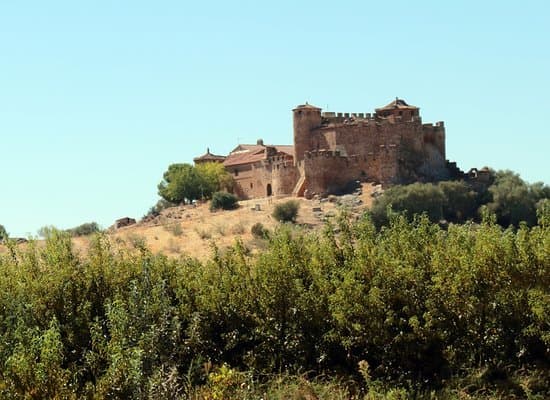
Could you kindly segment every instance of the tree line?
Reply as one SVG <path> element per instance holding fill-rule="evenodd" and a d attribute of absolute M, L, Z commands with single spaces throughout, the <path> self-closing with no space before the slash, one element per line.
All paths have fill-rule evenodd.
<path fill-rule="evenodd" d="M 388 189 L 374 202 L 372 210 L 373 218 L 378 227 L 387 224 L 393 211 L 405 213 L 411 218 L 416 214 L 425 213 L 432 222 L 444 222 L 463 223 L 470 220 L 479 222 L 485 209 L 496 216 L 497 222 L 504 227 L 511 225 L 518 227 L 520 223 L 525 223 L 529 226 L 535 225 L 537 221 L 537 210 L 550 200 L 550 187 L 541 182 L 531 184 L 521 179 L 519 175 L 511 171 L 491 171 L 491 177 L 487 184 L 472 183 L 467 181 L 444 181 L 436 184 L 428 183 L 418 183 L 401 186 L 395 186 Z"/>

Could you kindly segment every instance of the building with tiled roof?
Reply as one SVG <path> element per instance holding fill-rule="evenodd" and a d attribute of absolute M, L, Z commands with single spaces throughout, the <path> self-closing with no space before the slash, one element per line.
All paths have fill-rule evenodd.
<path fill-rule="evenodd" d="M 322 112 L 321 108 L 306 103 L 293 108 L 294 145 L 265 145 L 261 139 L 255 144 L 240 144 L 226 156 L 222 163 L 233 176 L 237 194 L 242 198 L 250 198 L 270 196 L 304 196 L 339 192 L 355 180 L 370 181 L 386 185 L 424 181 L 434 181 L 452 178 L 462 173 L 455 165 L 445 159 L 445 130 L 443 122 L 424 124 L 419 114 L 419 108 L 408 104 L 402 99 L 397 98 L 391 103 L 376 109 L 374 113 L 346 113 Z M 208 150 L 206 155 L 197 158 L 199 163 L 211 156 Z"/>
<path fill-rule="evenodd" d="M 262 197 L 274 195 L 287 195 L 290 188 L 280 186 L 280 182 L 274 176 L 273 169 L 277 170 L 281 163 L 286 163 L 288 167 L 293 165 L 293 146 L 287 145 L 265 145 L 260 138 L 255 145 L 249 144 L 240 144 L 230 152 L 223 164 L 234 178 L 237 194 L 243 198 Z"/>

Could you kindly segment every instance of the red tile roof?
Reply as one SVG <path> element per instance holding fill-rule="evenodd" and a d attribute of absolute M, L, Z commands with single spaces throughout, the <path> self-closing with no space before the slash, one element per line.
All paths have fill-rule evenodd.
<path fill-rule="evenodd" d="M 232 166 L 253 163 L 265 159 L 265 151 L 263 148 L 255 151 L 248 150 L 238 151 L 239 152 L 229 154 L 224 162 L 224 166 Z"/>
<path fill-rule="evenodd" d="M 275 148 L 277 152 L 281 152 L 289 155 L 293 155 L 293 146 L 289 145 L 255 145 L 241 144 L 236 147 L 227 157 L 223 163 L 225 167 L 231 166 L 248 164 L 257 162 L 266 159 L 266 148 L 271 147 Z"/>

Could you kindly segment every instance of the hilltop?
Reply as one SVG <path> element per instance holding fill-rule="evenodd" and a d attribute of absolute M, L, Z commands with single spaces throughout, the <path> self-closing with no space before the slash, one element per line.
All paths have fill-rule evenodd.
<path fill-rule="evenodd" d="M 173 207 L 163 210 L 159 216 L 148 222 L 142 222 L 126 227 L 109 231 L 110 235 L 121 242 L 129 243 L 142 239 L 152 252 L 175 256 L 184 254 L 204 260 L 210 257 L 212 243 L 222 250 L 234 244 L 236 240 L 241 240 L 253 253 L 261 250 L 263 244 L 252 236 L 250 227 L 259 222 L 271 231 L 278 223 L 271 215 L 276 205 L 293 199 L 300 203 L 297 224 L 313 229 L 319 229 L 326 220 L 337 215 L 339 208 L 346 207 L 359 214 L 372 204 L 372 194 L 379 187 L 365 183 L 360 190 L 354 194 L 309 200 L 302 198 L 288 197 L 279 199 L 265 198 L 240 201 L 238 209 L 210 212 L 208 203 L 200 203 Z M 90 238 L 83 237 L 73 239 L 77 248 L 86 248 Z"/>
<path fill-rule="evenodd" d="M 255 223 L 260 223 L 269 230 L 273 230 L 278 223 L 271 215 L 276 205 L 291 200 L 299 201 L 300 207 L 296 223 L 310 229 L 320 229 L 325 221 L 337 215 L 340 208 L 347 208 L 358 215 L 372 204 L 372 194 L 380 190 L 380 187 L 370 184 L 364 184 L 355 193 L 339 196 L 332 196 L 322 199 L 317 198 L 309 200 L 302 197 L 266 198 L 239 201 L 239 207 L 234 210 L 222 210 L 211 212 L 207 202 L 171 207 L 161 211 L 159 215 L 153 219 L 118 229 L 110 228 L 105 231 L 112 238 L 114 243 L 124 246 L 141 242 L 154 253 L 161 253 L 173 257 L 185 255 L 203 260 L 210 258 L 213 243 L 222 251 L 235 243 L 236 240 L 241 240 L 253 253 L 261 251 L 264 243 L 251 235 L 251 228 Z M 85 253 L 90 243 L 91 236 L 80 236 L 72 239 L 76 249 Z M 0 244 L 0 252 L 5 251 L 5 247 Z"/>

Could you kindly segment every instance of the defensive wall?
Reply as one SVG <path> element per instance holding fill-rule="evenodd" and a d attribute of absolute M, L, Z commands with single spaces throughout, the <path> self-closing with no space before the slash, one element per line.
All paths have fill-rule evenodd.
<path fill-rule="evenodd" d="M 444 179 L 447 175 L 445 157 L 445 129 L 442 121 L 435 124 L 423 124 L 417 108 L 408 106 L 403 110 L 385 110 L 380 113 L 349 113 L 323 112 L 318 108 L 308 105 L 294 108 L 294 131 L 296 164 L 301 174 L 305 175 L 306 189 L 317 191 L 322 187 L 329 191 L 340 185 L 348 176 L 387 184 L 403 183 Z M 353 164 L 334 166 L 334 161 L 327 159 L 322 163 L 309 161 L 302 166 L 301 161 L 315 152 L 328 152 L 336 154 L 343 159 L 353 157 Z"/>
<path fill-rule="evenodd" d="M 303 195 L 307 192 L 320 194 L 337 192 L 354 180 L 370 181 L 386 185 L 435 181 L 457 177 L 462 173 L 456 166 L 446 160 L 445 137 L 445 127 L 443 122 L 423 123 L 418 109 L 397 98 L 393 102 L 371 113 L 323 112 L 320 108 L 307 104 L 297 106 L 293 111 L 293 150 L 279 151 L 277 146 L 264 146 L 263 141 L 256 143 L 266 149 L 262 159 L 227 167 L 236 181 L 236 193 L 242 198 L 249 198 L 271 196 Z"/>

